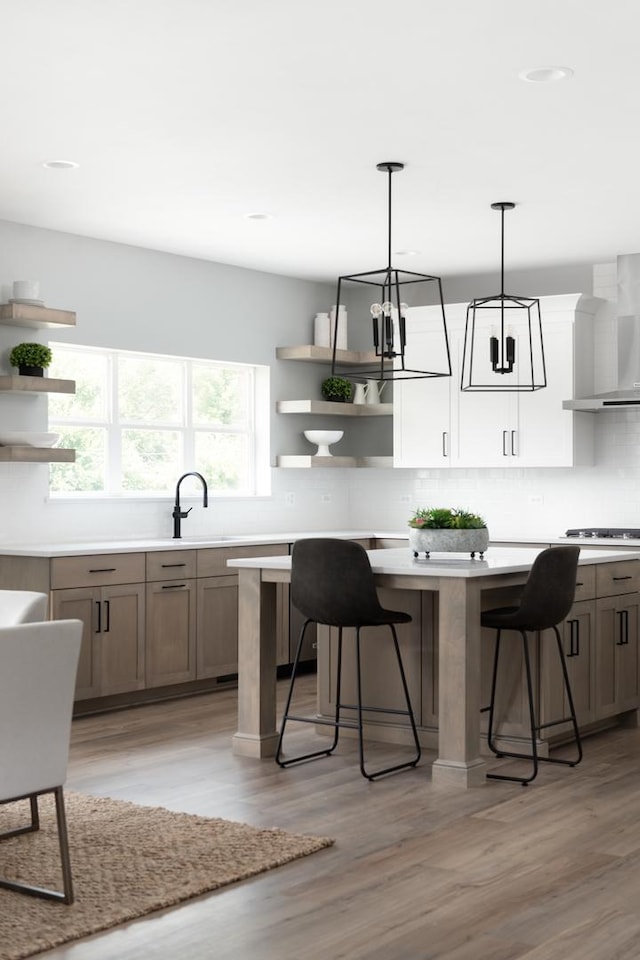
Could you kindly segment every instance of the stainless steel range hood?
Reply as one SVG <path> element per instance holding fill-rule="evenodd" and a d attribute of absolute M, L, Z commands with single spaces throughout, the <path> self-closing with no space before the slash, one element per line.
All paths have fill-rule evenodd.
<path fill-rule="evenodd" d="M 583 398 L 563 401 L 563 409 L 593 412 L 610 409 L 629 408 L 640 408 L 640 254 L 617 256 L 617 318 L 616 325 L 618 372 L 617 389 Z"/>

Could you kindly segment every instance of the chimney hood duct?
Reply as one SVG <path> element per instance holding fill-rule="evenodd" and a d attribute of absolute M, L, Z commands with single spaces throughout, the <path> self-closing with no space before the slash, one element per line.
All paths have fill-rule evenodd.
<path fill-rule="evenodd" d="M 640 254 L 617 256 L 617 318 L 616 325 L 618 373 L 616 390 L 587 397 L 563 402 L 564 409 L 592 412 L 620 408 L 633 408 L 640 409 Z"/>

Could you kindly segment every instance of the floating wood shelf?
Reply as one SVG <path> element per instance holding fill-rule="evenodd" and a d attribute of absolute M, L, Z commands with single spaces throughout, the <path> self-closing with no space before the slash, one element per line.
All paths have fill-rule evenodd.
<path fill-rule="evenodd" d="M 295 414 L 306 414 L 357 417 L 388 416 L 393 414 L 393 404 L 389 403 L 365 404 L 360 404 L 310 400 L 299 400 L 277 401 L 276 406 L 276 413 Z"/>
<path fill-rule="evenodd" d="M 332 348 L 312 345 L 301 345 L 280 347 L 276 348 L 276 357 L 280 360 L 291 360 L 316 363 L 331 364 L 333 356 Z M 351 366 L 360 364 L 367 366 L 380 363 L 380 358 L 372 351 L 362 352 L 337 349 L 336 354 L 336 366 Z"/>
<path fill-rule="evenodd" d="M 0 376 L 0 391 L 27 394 L 31 393 L 35 394 L 48 393 L 74 394 L 76 386 L 75 381 L 45 377 L 35 377 L 19 375 L 11 375 L 9 376 Z"/>
<path fill-rule="evenodd" d="M 0 305 L 0 323 L 8 325 L 35 327 L 74 327 L 76 323 L 76 316 L 75 312 L 26 304 L 10 303 Z"/>
<path fill-rule="evenodd" d="M 75 462 L 75 450 L 71 449 L 57 448 L 49 448 L 26 446 L 0 446 L 0 462 L 24 462 L 33 463 L 62 462 L 71 463 Z"/>
<path fill-rule="evenodd" d="M 393 466 L 393 458 L 384 456 L 376 457 L 364 457 L 330 456 L 326 457 L 303 455 L 286 455 L 276 457 L 276 466 L 282 468 L 364 468 L 368 467 L 385 468 Z"/>

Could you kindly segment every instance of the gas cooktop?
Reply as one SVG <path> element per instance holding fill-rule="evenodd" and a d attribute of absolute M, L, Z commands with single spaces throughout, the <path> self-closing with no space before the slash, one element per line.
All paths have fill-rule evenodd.
<path fill-rule="evenodd" d="M 567 529 L 565 536 L 568 537 L 593 538 L 612 539 L 610 538 L 629 540 L 640 539 L 640 529 L 634 528 L 606 528 L 584 527 L 585 528 Z"/>

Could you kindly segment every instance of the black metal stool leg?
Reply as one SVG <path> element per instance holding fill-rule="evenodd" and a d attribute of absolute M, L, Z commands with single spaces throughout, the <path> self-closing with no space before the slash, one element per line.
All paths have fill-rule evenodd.
<path fill-rule="evenodd" d="M 533 781 L 537 775 L 539 761 L 536 738 L 538 729 L 536 722 L 534 696 L 530 658 L 527 633 L 523 630 L 519 631 L 523 642 L 523 652 L 527 690 L 531 745 L 531 755 L 502 750 L 495 755 L 505 757 L 530 760 L 532 764 L 532 774 L 528 777 L 523 777 L 495 774 L 487 774 L 488 779 L 500 780 L 520 783 L 524 786 Z M 492 688 L 492 694 L 496 692 Z"/>
<path fill-rule="evenodd" d="M 382 776 L 408 768 L 415 767 L 421 758 L 421 750 L 407 683 L 396 631 L 393 624 L 389 624 L 392 634 L 397 661 L 406 704 L 406 710 L 390 710 L 383 708 L 367 708 L 383 713 L 394 713 L 408 716 L 410 721 L 417 755 L 412 759 L 371 773 L 367 772 L 365 765 L 363 740 L 362 701 L 360 658 L 360 640 L 359 629 L 357 633 L 356 643 L 358 698 L 358 726 L 360 742 L 360 767 L 362 775 L 369 780 L 374 780 Z"/>
<path fill-rule="evenodd" d="M 282 760 L 282 751 L 285 728 L 288 720 L 310 723 L 316 723 L 316 719 L 294 716 L 290 711 L 300 658 L 307 626 L 313 621 L 307 619 L 301 629 L 294 659 L 287 698 L 281 724 L 279 737 L 275 757 L 276 763 L 283 768 L 295 763 L 330 755 L 337 745 L 339 732 L 337 724 L 339 705 L 340 664 L 342 639 L 340 630 L 338 662 L 338 694 L 336 706 L 336 719 L 333 743 L 331 747 Z"/>

